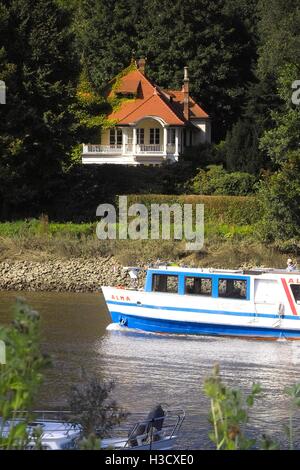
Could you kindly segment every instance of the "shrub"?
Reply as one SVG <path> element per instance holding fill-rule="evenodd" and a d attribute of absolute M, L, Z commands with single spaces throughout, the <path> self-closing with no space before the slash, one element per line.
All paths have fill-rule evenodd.
<path fill-rule="evenodd" d="M 248 422 L 249 416 L 249 409 L 253 406 L 254 400 L 261 390 L 259 384 L 253 384 L 251 392 L 245 400 L 240 390 L 230 388 L 222 382 L 219 372 L 219 367 L 215 365 L 212 375 L 205 380 L 204 387 L 204 393 L 210 400 L 211 409 L 210 410 L 209 420 L 212 426 L 212 430 L 208 436 L 215 445 L 217 450 L 247 450 L 254 446 L 255 440 L 248 438 L 245 433 L 245 427 Z"/>
<path fill-rule="evenodd" d="M 190 188 L 195 194 L 236 195 L 247 195 L 253 193 L 255 190 L 255 186 L 256 180 L 255 176 L 248 173 L 237 172 L 229 173 L 224 170 L 222 166 L 212 165 L 205 170 L 200 170 L 196 176 L 190 181 Z"/>
<path fill-rule="evenodd" d="M 189 147 L 185 149 L 185 152 L 183 158 L 186 161 L 188 161 L 195 165 L 200 166 L 198 165 L 204 166 L 212 164 L 221 164 L 225 162 L 225 154 L 224 141 L 222 141 L 218 144 L 201 144 L 197 146 L 193 147 Z"/>
<path fill-rule="evenodd" d="M 83 437 L 88 438 L 89 436 L 97 434 L 98 437 L 102 438 L 108 435 L 110 430 L 116 425 L 126 418 L 128 414 L 123 409 L 119 407 L 115 400 L 110 398 L 111 393 L 115 385 L 112 381 L 105 381 L 95 378 L 88 379 L 85 376 L 86 382 L 82 384 L 72 386 L 69 401 L 70 409 L 71 413 L 69 417 L 70 422 L 74 422 L 80 425 L 82 429 L 82 433 Z"/>
<path fill-rule="evenodd" d="M 128 205 L 136 203 L 140 203 L 145 205 L 150 212 L 151 204 L 161 204 L 165 203 L 170 205 L 178 203 L 182 206 L 185 204 L 191 204 L 195 207 L 196 204 L 204 204 L 204 215 L 205 223 L 211 222 L 215 224 L 242 225 L 251 225 L 257 222 L 262 216 L 260 203 L 255 196 L 231 196 L 187 195 L 168 195 L 156 194 L 154 195 L 146 194 L 140 195 L 128 195 Z"/>
<path fill-rule="evenodd" d="M 43 378 L 41 371 L 49 362 L 42 354 L 40 350 L 40 329 L 39 314 L 33 310 L 21 300 L 16 302 L 13 326 L 0 328 L 0 340 L 4 341 L 6 348 L 6 364 L 0 366 L 0 415 L 4 423 L 9 420 L 14 421 L 8 433 L 3 432 L 3 428 L 0 427 L 0 448 L 7 449 L 23 449 L 28 442 L 27 425 L 30 419 L 30 415 L 28 411 L 23 411 L 30 409 Z"/>
<path fill-rule="evenodd" d="M 279 241 L 295 247 L 298 250 L 300 231 L 300 180 L 299 176 L 300 166 L 300 157 L 298 156 L 293 163 L 286 163 L 280 171 L 271 176 L 268 180 L 261 183 L 258 195 L 263 209 L 264 217 L 260 225 L 261 235 L 264 240 L 271 241 Z"/>

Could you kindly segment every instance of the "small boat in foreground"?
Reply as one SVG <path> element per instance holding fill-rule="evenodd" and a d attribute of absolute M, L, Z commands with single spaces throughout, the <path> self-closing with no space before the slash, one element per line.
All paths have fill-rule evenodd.
<path fill-rule="evenodd" d="M 28 437 L 25 449 L 28 450 L 33 450 L 40 447 L 43 450 L 67 450 L 76 449 L 78 441 L 81 437 L 82 433 L 81 426 L 77 424 L 72 423 L 67 420 L 67 416 L 69 412 L 63 411 L 31 411 L 32 421 L 27 424 L 26 431 Z M 12 420 L 8 420 L 3 423 L 0 417 L 0 421 L 1 437 L 8 437 L 10 429 L 23 422 L 22 412 L 19 419 L 18 417 Z"/>
<path fill-rule="evenodd" d="M 145 284 L 143 289 L 102 286 L 102 291 L 113 322 L 125 328 L 161 333 L 236 336 L 263 339 L 300 339 L 300 271 L 288 272 L 284 270 L 268 269 L 242 270 L 234 270 L 187 268 L 170 266 L 156 266 L 147 269 Z"/>
<path fill-rule="evenodd" d="M 101 441 L 101 449 L 107 449 L 112 448 L 122 450 L 168 450 L 173 448 L 176 443 L 180 429 L 185 418 L 185 412 L 181 409 L 164 409 L 159 405 L 152 409 L 146 418 L 137 413 L 129 416 L 129 420 L 126 424 L 114 429 L 114 438 L 106 438 Z"/>
<path fill-rule="evenodd" d="M 172 449 L 175 444 L 182 424 L 185 418 L 185 412 L 181 409 L 164 409 L 159 405 L 151 410 L 147 417 L 139 413 L 129 414 L 127 422 L 113 429 L 113 437 L 104 438 L 100 440 L 101 449 L 128 450 L 167 450 Z M 26 449 L 31 450 L 38 448 L 45 450 L 65 450 L 78 449 L 78 444 L 82 436 L 82 427 L 78 424 L 69 422 L 67 419 L 69 412 L 45 411 L 35 411 L 33 414 L 35 419 L 27 425 L 26 429 L 28 437 Z M 2 437 L 8 436 L 11 428 L 22 422 L 22 418 L 7 421 L 3 424 L 0 417 L 0 428 Z M 38 434 L 38 438 L 34 437 Z"/>

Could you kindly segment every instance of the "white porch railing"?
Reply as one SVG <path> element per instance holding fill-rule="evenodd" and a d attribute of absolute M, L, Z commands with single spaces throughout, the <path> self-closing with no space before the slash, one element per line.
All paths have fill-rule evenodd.
<path fill-rule="evenodd" d="M 122 145 L 95 145 L 89 144 L 87 145 L 83 145 L 83 154 L 95 153 L 96 154 L 121 154 L 122 152 Z"/>
<path fill-rule="evenodd" d="M 163 153 L 164 149 L 162 145 L 156 145 L 151 144 L 147 145 L 141 144 L 137 144 L 136 147 L 136 153 L 140 154 L 157 153 Z"/>
<path fill-rule="evenodd" d="M 125 145 L 124 147 L 121 145 L 105 145 L 87 144 L 83 144 L 83 155 L 97 155 L 101 154 L 106 155 L 148 155 L 146 154 L 155 155 L 163 155 L 165 151 L 169 155 L 174 155 L 176 150 L 175 145 L 171 144 L 168 144 L 165 149 L 164 145 L 154 144 L 138 144 L 134 145 L 130 143 Z"/>

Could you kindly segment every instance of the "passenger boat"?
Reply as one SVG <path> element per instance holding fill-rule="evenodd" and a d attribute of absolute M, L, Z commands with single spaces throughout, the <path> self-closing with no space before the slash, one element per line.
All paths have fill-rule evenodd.
<path fill-rule="evenodd" d="M 125 328 L 136 329 L 151 332 L 180 334 L 221 335 L 257 338 L 260 339 L 300 339 L 300 271 L 288 272 L 284 270 L 269 269 L 239 270 L 206 269 L 166 266 L 156 266 L 147 268 L 144 289 L 102 286 L 102 291 L 113 322 Z"/>
<path fill-rule="evenodd" d="M 148 416 L 138 413 L 129 414 L 127 421 L 121 425 L 113 428 L 112 432 L 113 436 L 104 438 L 100 440 L 100 449 L 130 450 L 168 450 L 173 448 L 177 440 L 180 429 L 185 417 L 185 412 L 181 409 L 163 409 L 160 404 L 151 410 Z M 82 439 L 82 429 L 80 425 L 69 421 L 68 416 L 69 412 L 65 411 L 61 412 L 55 411 L 35 411 L 31 413 L 34 418 L 27 426 L 26 431 L 27 431 L 28 441 L 26 445 L 26 450 L 33 450 L 37 448 L 45 450 L 64 450 L 77 449 L 79 441 Z M 11 428 L 22 422 L 22 418 L 17 418 L 2 423 L 0 417 L 0 437 L 8 437 Z M 95 432 L 97 436 L 97 430 Z"/>

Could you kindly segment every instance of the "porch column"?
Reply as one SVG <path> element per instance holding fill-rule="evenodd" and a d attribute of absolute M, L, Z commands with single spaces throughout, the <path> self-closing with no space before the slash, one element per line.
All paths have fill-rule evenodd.
<path fill-rule="evenodd" d="M 127 130 L 128 129 L 124 128 L 122 130 L 122 153 L 123 155 L 126 154 L 126 145 L 128 141 L 128 137 Z"/>
<path fill-rule="evenodd" d="M 178 157 L 179 155 L 179 131 L 178 127 L 176 127 L 175 134 L 175 155 L 173 156 Z"/>
<path fill-rule="evenodd" d="M 163 129 L 163 154 L 166 158 L 167 154 L 167 129 L 165 126 Z"/>
<path fill-rule="evenodd" d="M 132 148 L 132 152 L 134 156 L 136 154 L 136 150 L 137 136 L 136 128 L 134 126 L 133 131 L 133 135 Z"/>

